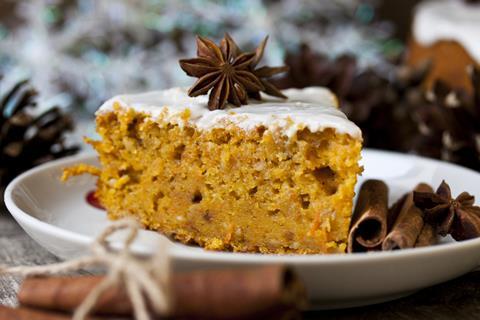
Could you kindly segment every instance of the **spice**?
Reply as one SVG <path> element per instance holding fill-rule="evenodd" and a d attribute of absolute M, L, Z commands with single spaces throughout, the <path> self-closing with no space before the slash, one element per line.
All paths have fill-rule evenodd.
<path fill-rule="evenodd" d="M 264 88 L 259 90 L 266 93 L 266 94 L 280 98 L 286 99 L 287 97 L 270 81 L 268 79 L 278 74 L 288 71 L 290 69 L 286 66 L 273 67 L 265 66 L 256 68 L 263 56 L 265 47 L 268 39 L 268 35 L 257 48 L 255 51 L 255 58 L 251 66 L 252 71 L 260 80 Z M 249 96 L 257 100 L 261 100 L 260 92 L 258 91 L 249 91 Z"/>
<path fill-rule="evenodd" d="M 427 223 L 424 223 L 422 230 L 415 243 L 415 247 L 425 247 L 429 246 L 438 242 L 437 235 L 437 233 L 435 227 Z"/>
<path fill-rule="evenodd" d="M 305 305 L 306 301 L 306 293 L 302 284 L 292 271 L 280 266 L 269 266 L 247 269 L 216 270 L 174 274 L 171 283 L 172 300 L 173 305 L 169 316 L 180 317 L 196 317 L 212 319 L 232 318 L 236 317 L 240 318 L 280 310 L 295 310 Z M 61 277 L 27 278 L 23 283 L 19 291 L 18 298 L 21 305 L 31 307 L 68 312 L 72 311 L 84 300 L 88 293 L 100 283 L 103 277 L 99 276 L 79 276 L 77 277 Z M 93 314 L 129 315 L 133 313 L 132 306 L 124 289 L 115 286 L 103 293 L 93 310 Z"/>
<path fill-rule="evenodd" d="M 18 308 L 13 308 L 5 306 L 0 305 L 0 319 L 11 320 L 67 320 L 72 318 L 68 316 L 58 313 L 49 312 L 32 309 L 22 307 Z M 94 320 L 91 318 L 87 318 L 87 319 Z"/>
<path fill-rule="evenodd" d="M 414 201 L 414 193 L 410 192 L 404 195 L 388 209 L 388 187 L 383 181 L 377 180 L 367 180 L 361 187 L 352 218 L 350 229 L 347 249 L 348 253 L 369 251 L 390 250 L 417 247 L 432 245 L 437 243 L 437 238 L 436 227 L 430 224 L 424 223 L 424 215 L 421 209 L 415 206 Z M 432 188 L 425 183 L 421 183 L 416 186 L 415 191 L 422 192 L 433 192 Z"/>
<path fill-rule="evenodd" d="M 419 208 L 415 206 L 414 200 L 414 193 L 412 192 L 407 195 L 404 201 L 401 209 L 395 221 L 391 230 L 386 237 L 382 245 L 382 250 L 389 250 L 411 248 L 415 246 L 417 239 L 421 233 L 424 225 L 423 214 Z M 431 190 L 431 187 L 426 184 L 420 183 L 415 189 L 415 191 L 426 191 Z"/>
<path fill-rule="evenodd" d="M 356 206 L 352 218 L 351 227 L 349 232 L 349 236 L 347 250 L 349 252 L 367 251 L 372 249 L 381 245 L 387 233 L 388 195 L 388 188 L 384 182 L 379 180 L 368 180 L 361 185 Z"/>
<path fill-rule="evenodd" d="M 260 92 L 262 91 L 268 94 L 282 98 L 287 98 L 272 84 L 265 79 L 277 74 L 286 71 L 286 67 L 276 67 L 274 68 L 265 66 L 257 69 L 256 68 L 263 55 L 266 44 L 268 38 L 265 38 L 255 52 L 242 52 L 230 36 L 226 33 L 219 46 L 209 39 L 199 36 L 197 38 L 197 57 L 190 59 L 183 59 L 179 61 L 181 68 L 190 76 L 199 78 L 189 90 L 188 95 L 193 97 L 209 93 L 209 99 L 208 106 L 210 110 L 220 109 L 224 109 L 228 102 L 238 107 L 243 104 L 247 104 L 249 96 L 260 100 Z"/>
<path fill-rule="evenodd" d="M 454 199 L 452 198 L 450 186 L 443 180 L 436 192 L 415 192 L 414 197 L 415 204 L 425 212 L 425 218 L 428 223 L 436 227 L 438 232 L 441 236 L 445 236 L 451 234 L 454 239 L 458 241 L 470 239 L 480 236 L 480 207 L 473 205 L 475 198 L 467 192 L 463 192 Z"/>

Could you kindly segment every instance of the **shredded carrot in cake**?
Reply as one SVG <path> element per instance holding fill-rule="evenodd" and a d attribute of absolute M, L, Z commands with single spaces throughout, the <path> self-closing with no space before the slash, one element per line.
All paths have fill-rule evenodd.
<path fill-rule="evenodd" d="M 97 167 L 90 165 L 83 164 L 80 164 L 70 167 L 64 169 L 63 172 L 61 179 L 62 181 L 66 181 L 72 177 L 81 175 L 85 174 L 89 174 L 95 176 L 100 176 L 101 172 L 101 169 Z"/>

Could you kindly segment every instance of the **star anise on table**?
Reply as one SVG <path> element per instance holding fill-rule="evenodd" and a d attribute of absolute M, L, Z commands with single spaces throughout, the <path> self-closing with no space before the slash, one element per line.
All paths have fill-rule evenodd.
<path fill-rule="evenodd" d="M 226 33 L 219 46 L 209 39 L 199 36 L 197 38 L 197 57 L 190 59 L 183 59 L 179 61 L 181 68 L 190 76 L 199 78 L 189 90 L 188 94 L 193 97 L 206 94 L 210 91 L 208 106 L 210 110 L 223 109 L 228 102 L 238 107 L 248 102 L 248 97 L 260 99 L 259 91 L 263 91 L 274 96 L 285 98 L 283 94 L 264 78 L 268 78 L 278 73 L 285 71 L 286 69 L 282 67 L 263 67 L 256 69 L 257 65 L 262 58 L 267 39 L 267 37 L 255 52 L 242 52 L 237 45 L 229 35 Z"/>
<path fill-rule="evenodd" d="M 480 207 L 474 205 L 474 197 L 467 192 L 463 192 L 454 199 L 452 197 L 449 185 L 443 180 L 435 193 L 423 192 L 414 192 L 414 199 L 416 206 L 423 210 L 425 217 L 425 221 L 436 227 L 438 232 L 441 236 L 445 236 L 450 233 L 454 239 L 458 241 L 470 239 L 480 236 Z"/>

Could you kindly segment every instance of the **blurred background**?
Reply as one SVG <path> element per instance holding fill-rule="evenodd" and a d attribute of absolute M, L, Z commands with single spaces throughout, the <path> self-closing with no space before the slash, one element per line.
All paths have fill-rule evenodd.
<path fill-rule="evenodd" d="M 336 0 L 252 0 L 246 1 L 216 0 L 0 0 L 0 91 L 3 95 L 3 124 L 0 120 L 0 152 L 0 161 L 14 163 L 24 155 L 21 151 L 33 140 L 25 135 L 31 125 L 39 127 L 37 119 L 23 123 L 23 130 L 11 130 L 13 110 L 32 109 L 34 116 L 57 106 L 53 119 L 48 118 L 42 126 L 51 131 L 40 136 L 46 141 L 43 156 L 30 156 L 24 168 L 51 158 L 52 148 L 57 150 L 53 158 L 76 151 L 63 145 L 66 140 L 78 145 L 82 135 L 94 135 L 93 114 L 103 101 L 117 94 L 161 89 L 176 86 L 189 86 L 194 80 L 183 73 L 177 64 L 180 58 L 195 56 L 195 35 L 199 34 L 219 41 L 225 32 L 229 32 L 243 50 L 254 49 L 266 35 L 270 36 L 263 63 L 271 65 L 287 64 L 291 71 L 273 81 L 281 88 L 319 85 L 328 87 L 338 95 L 344 112 L 362 128 L 366 147 L 413 153 L 453 162 L 480 170 L 480 108 L 479 79 L 474 83 L 466 71 L 466 64 L 479 66 L 470 60 L 460 67 L 466 85 L 460 87 L 431 78 L 432 63 L 416 63 L 425 57 L 423 50 L 414 63 L 406 58 L 410 49 L 426 49 L 420 45 L 416 47 L 412 30 L 417 5 L 428 1 Z M 445 99 L 449 92 L 454 92 L 461 108 L 445 108 Z M 36 91 L 25 96 L 14 90 L 22 79 Z M 457 0 L 463 6 L 475 6 L 479 14 L 477 1 Z M 480 16 L 471 20 L 479 26 Z M 8 141 L 15 141 L 15 148 L 9 147 Z M 65 134 L 75 128 L 74 135 Z M 452 2 L 456 0 L 437 0 L 443 2 Z"/>
<path fill-rule="evenodd" d="M 118 93 L 158 89 L 181 85 L 186 86 L 193 82 L 179 69 L 178 58 L 193 56 L 195 51 L 194 35 L 199 34 L 218 40 L 228 31 L 243 48 L 254 48 L 266 34 L 270 36 L 264 62 L 271 64 L 282 64 L 287 53 L 296 53 L 302 44 L 308 44 L 314 52 L 323 52 L 330 56 L 348 53 L 356 55 L 361 66 L 385 67 L 385 59 L 398 54 L 402 49 L 409 26 L 410 12 L 413 1 L 402 1 L 402 5 L 385 5 L 394 1 L 326 0 L 322 1 L 310 0 L 303 1 L 291 0 L 272 1 L 262 0 L 241 1 L 227 0 L 212 1 L 198 0 L 100 0 L 0 0 L 0 70 L 11 82 L 28 77 L 40 93 L 40 102 L 48 104 L 60 104 L 91 113 L 106 99 Z M 398 26 L 392 19 L 403 22 Z"/>

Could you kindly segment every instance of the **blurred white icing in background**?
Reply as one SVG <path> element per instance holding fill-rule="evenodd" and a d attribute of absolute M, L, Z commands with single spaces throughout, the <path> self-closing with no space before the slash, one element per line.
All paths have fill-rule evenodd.
<path fill-rule="evenodd" d="M 476 61 L 480 62 L 480 4 L 470 4 L 465 1 L 455 0 L 439 0 L 435 1 L 428 1 L 420 3 L 416 8 L 415 17 L 413 25 L 413 35 L 416 41 L 424 46 L 428 46 L 442 40 L 447 41 L 449 40 L 456 41 L 466 49 L 467 51 Z"/>

